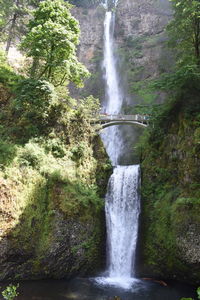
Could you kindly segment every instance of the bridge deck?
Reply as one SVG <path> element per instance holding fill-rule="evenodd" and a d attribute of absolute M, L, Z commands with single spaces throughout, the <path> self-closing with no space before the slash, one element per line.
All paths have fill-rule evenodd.
<path fill-rule="evenodd" d="M 101 123 L 114 121 L 118 122 L 116 121 L 129 121 L 146 122 L 148 120 L 148 116 L 144 115 L 138 115 L 140 114 L 132 115 L 124 115 L 118 114 L 120 115 L 100 115 L 99 122 Z"/>

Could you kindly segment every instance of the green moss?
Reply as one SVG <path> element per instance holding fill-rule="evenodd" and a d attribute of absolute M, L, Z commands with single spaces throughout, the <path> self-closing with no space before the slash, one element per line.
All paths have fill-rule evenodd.
<path fill-rule="evenodd" d="M 104 220 L 102 214 L 104 203 L 103 198 L 108 178 L 111 171 L 111 166 L 104 148 L 91 123 L 90 116 L 98 111 L 98 101 L 91 96 L 78 102 L 69 96 L 66 88 L 53 87 L 47 82 L 39 82 L 29 79 L 17 84 L 19 77 L 8 66 L 5 59 L 0 54 L 0 61 L 4 64 L 0 70 L 0 88 L 3 94 L 0 98 L 2 111 L 0 115 L 1 122 L 0 131 L 1 135 L 0 148 L 0 196 L 2 200 L 2 226 L 1 230 L 2 238 L 0 245 L 6 255 L 0 257 L 1 274 L 0 279 L 30 279 L 43 278 L 48 276 L 55 277 L 71 276 L 83 269 L 83 264 L 86 270 L 92 269 L 97 260 L 99 266 L 102 262 L 102 249 L 99 244 L 104 240 Z M 101 56 L 100 50 L 93 59 L 93 63 L 99 64 Z M 12 87 L 18 85 L 14 100 L 11 96 Z M 100 72 L 93 76 L 91 82 L 97 83 Z M 73 248 L 79 245 L 80 253 L 73 253 Z M 33 89 L 36 94 L 33 98 Z M 15 270 L 12 266 L 15 261 Z"/>
<path fill-rule="evenodd" d="M 6 189 L 11 193 L 5 196 L 12 197 L 13 205 L 9 209 L 13 219 L 12 223 L 6 223 L 9 228 L 9 244 L 12 249 L 13 256 L 17 256 L 15 272 L 8 267 L 10 274 L 0 274 L 1 279 L 26 278 L 37 278 L 71 276 L 78 272 L 93 271 L 94 265 L 99 268 L 103 261 L 101 244 L 105 237 L 104 230 L 104 219 L 102 214 L 104 202 L 101 196 L 106 192 L 101 189 L 106 185 L 111 168 L 107 156 L 98 136 L 92 137 L 93 130 L 87 121 L 81 117 L 78 121 L 84 125 L 79 128 L 71 128 L 70 137 L 70 144 L 62 151 L 62 155 L 55 153 L 55 146 L 51 147 L 50 140 L 33 139 L 23 146 L 16 146 L 15 157 L 7 167 L 0 174 L 7 185 Z M 78 140 L 84 144 L 84 151 L 74 161 L 72 149 Z M 71 239 L 69 229 L 72 233 L 73 237 Z M 77 246 L 77 252 L 72 248 Z M 8 262 L 2 262 L 5 264 L 10 263 L 8 257 Z M 80 232 L 75 229 L 80 227 Z M 6 226 L 3 230 L 7 230 Z"/>
<path fill-rule="evenodd" d="M 173 102 L 161 111 L 157 119 L 149 129 L 139 148 L 142 149 L 142 195 L 143 203 L 141 236 L 142 242 L 142 259 L 146 269 L 150 268 L 151 272 L 157 276 L 172 278 L 175 276 L 181 280 L 187 279 L 193 283 L 198 282 L 199 273 L 197 264 L 191 263 L 185 258 L 180 243 L 180 238 L 187 237 L 188 229 L 192 226 L 198 228 L 200 221 L 200 210 L 199 169 L 200 154 L 199 149 L 195 147 L 198 134 L 196 119 L 188 120 L 187 97 L 186 94 L 182 97 L 182 101 Z M 192 96 L 198 101 L 198 94 Z M 192 266 L 193 273 L 190 272 Z"/>

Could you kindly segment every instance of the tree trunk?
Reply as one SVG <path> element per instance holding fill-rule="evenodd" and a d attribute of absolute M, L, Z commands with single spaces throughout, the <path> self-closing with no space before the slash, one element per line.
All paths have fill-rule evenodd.
<path fill-rule="evenodd" d="M 13 31 L 15 27 L 17 18 L 17 14 L 15 13 L 14 13 L 10 28 L 9 30 L 7 43 L 6 46 L 6 50 L 7 54 L 10 48 L 13 37 Z"/>
<path fill-rule="evenodd" d="M 14 29 L 16 25 L 16 23 L 18 16 L 17 12 L 16 11 L 13 13 L 13 17 L 11 21 L 11 25 L 9 30 L 7 43 L 6 48 L 6 49 L 7 54 L 9 50 L 12 42 L 13 37 Z M 14 4 L 18 7 L 19 7 L 19 0 L 14 0 Z"/>
<path fill-rule="evenodd" d="M 35 57 L 34 56 L 32 66 L 30 71 L 30 75 L 32 78 L 36 78 L 37 69 L 39 64 L 39 58 Z"/>
<path fill-rule="evenodd" d="M 198 18 L 196 18 L 195 23 L 194 38 L 194 42 L 195 54 L 195 58 L 196 56 L 198 66 L 200 66 L 200 22 Z"/>

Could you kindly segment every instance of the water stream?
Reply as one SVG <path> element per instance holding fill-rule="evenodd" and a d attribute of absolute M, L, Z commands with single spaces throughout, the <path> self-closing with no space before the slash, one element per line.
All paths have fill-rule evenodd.
<path fill-rule="evenodd" d="M 134 276 L 135 257 L 138 229 L 138 221 L 140 210 L 140 199 L 138 191 L 139 183 L 139 165 L 125 166 L 118 165 L 118 163 L 123 141 L 119 126 L 114 126 L 106 129 L 102 136 L 103 141 L 113 166 L 115 166 L 113 173 L 109 180 L 105 206 L 107 230 L 107 259 L 108 263 L 107 272 L 108 276 L 97 279 L 98 283 L 119 286 L 126 289 L 130 288 L 135 281 Z M 104 28 L 104 60 L 103 64 L 105 72 L 106 90 L 106 102 L 104 106 L 104 111 L 108 114 L 120 114 L 123 102 L 123 93 L 120 88 L 119 81 L 117 74 L 116 61 L 114 53 L 114 35 L 115 13 L 107 10 L 105 17 Z"/>

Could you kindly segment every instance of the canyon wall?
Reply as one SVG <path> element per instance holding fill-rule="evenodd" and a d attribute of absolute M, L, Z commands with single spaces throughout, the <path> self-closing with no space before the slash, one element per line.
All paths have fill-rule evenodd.
<path fill-rule="evenodd" d="M 142 208 L 140 239 L 140 263 L 139 270 L 140 276 L 153 276 L 158 278 L 173 279 L 188 282 L 199 285 L 200 271 L 200 191 L 199 187 L 200 169 L 200 150 L 199 146 L 200 134 L 199 119 L 200 113 L 199 97 L 200 89 L 191 82 L 183 89 L 181 94 L 171 103 L 160 118 L 154 125 L 146 142 L 142 152 Z"/>
<path fill-rule="evenodd" d="M 138 276 L 174 279 L 199 284 L 199 216 L 199 194 L 198 190 L 199 166 L 199 154 L 198 145 L 199 129 L 195 121 L 190 120 L 188 111 L 192 106 L 182 104 L 191 102 L 191 97 L 196 108 L 199 91 L 194 91 L 194 95 L 182 95 L 182 99 L 174 106 L 170 112 L 166 112 L 169 116 L 168 125 L 162 123 L 156 130 L 155 136 L 150 139 L 142 155 L 142 211 L 140 235 L 140 263 L 138 267 Z M 169 0 L 119 0 L 116 10 L 115 42 L 115 52 L 117 60 L 121 87 L 124 91 L 124 102 L 123 109 L 125 113 L 135 112 L 134 104 L 145 105 L 159 104 L 165 102 L 166 94 L 159 92 L 155 93 L 147 87 L 150 80 L 157 78 L 162 74 L 173 69 L 174 61 L 172 52 L 167 45 L 167 39 L 166 26 L 172 17 Z M 140 133 L 132 127 L 122 129 L 124 137 L 124 151 L 122 155 L 122 162 L 125 163 L 130 160 L 134 161 L 134 155 L 130 156 L 128 148 L 133 153 L 133 147 Z M 99 50 L 98 69 L 98 76 L 102 74 L 101 63 L 103 56 L 103 28 L 98 26 L 99 44 L 92 48 L 92 53 Z M 83 49 L 80 57 L 92 72 L 96 69 L 90 56 L 86 56 Z M 83 33 L 82 39 L 85 49 L 91 48 Z M 89 20 L 80 19 L 81 24 L 87 28 Z M 103 24 L 103 13 L 98 20 L 99 24 Z M 104 94 L 97 94 L 103 101 Z M 99 86 L 94 82 L 94 89 Z"/>

